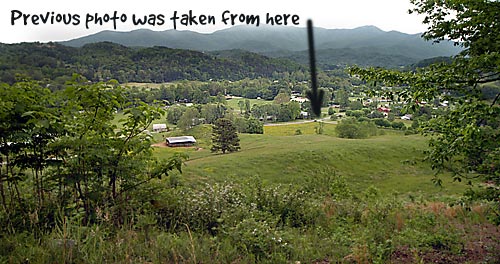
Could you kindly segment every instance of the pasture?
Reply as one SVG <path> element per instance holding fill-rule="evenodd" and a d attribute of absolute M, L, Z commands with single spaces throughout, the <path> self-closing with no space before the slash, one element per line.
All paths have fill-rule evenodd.
<path fill-rule="evenodd" d="M 432 181 L 434 173 L 423 160 L 423 153 L 427 145 L 427 139 L 418 135 L 405 136 L 396 132 L 365 139 L 343 139 L 335 137 L 335 124 L 325 124 L 325 133 L 321 135 L 314 134 L 317 123 L 307 123 L 276 126 L 266 126 L 263 135 L 240 134 L 241 151 L 224 155 L 210 153 L 210 126 L 200 127 L 191 132 L 199 141 L 197 148 L 155 148 L 155 155 L 166 158 L 177 152 L 187 153 L 190 157 L 185 163 L 182 179 L 194 184 L 205 182 L 241 182 L 251 178 L 258 178 L 269 184 L 302 184 L 309 179 L 326 174 L 336 174 L 347 178 L 351 189 L 361 191 L 372 185 L 388 195 L 396 194 L 405 196 L 430 198 L 445 195 L 461 195 L 467 187 L 462 183 L 454 183 L 448 175 L 442 175 L 444 188 L 435 187 Z M 296 130 L 301 130 L 303 135 L 294 135 Z"/>

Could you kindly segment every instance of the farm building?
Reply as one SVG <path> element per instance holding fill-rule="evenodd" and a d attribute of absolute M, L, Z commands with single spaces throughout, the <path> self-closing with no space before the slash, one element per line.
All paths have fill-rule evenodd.
<path fill-rule="evenodd" d="M 163 132 L 167 131 L 167 125 L 165 124 L 153 124 L 153 132 Z"/>
<path fill-rule="evenodd" d="M 167 146 L 172 147 L 182 147 L 193 146 L 196 142 L 195 138 L 192 136 L 181 136 L 179 137 L 170 137 L 166 138 L 166 142 Z"/>

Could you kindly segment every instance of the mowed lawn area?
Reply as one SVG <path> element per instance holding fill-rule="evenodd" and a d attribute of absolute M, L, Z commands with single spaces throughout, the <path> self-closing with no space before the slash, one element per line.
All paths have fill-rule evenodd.
<path fill-rule="evenodd" d="M 383 135 L 365 139 L 342 139 L 334 136 L 334 124 L 325 124 L 323 136 L 315 134 L 316 123 L 307 123 L 281 126 L 266 127 L 263 135 L 240 134 L 241 150 L 237 152 L 223 155 L 210 153 L 210 139 L 202 138 L 200 146 L 189 148 L 155 148 L 155 156 L 168 158 L 176 152 L 188 153 L 189 158 L 185 163 L 181 177 L 191 184 L 207 182 L 243 182 L 256 177 L 269 184 L 302 184 L 314 177 L 336 174 L 345 177 L 353 190 L 362 191 L 371 186 L 379 188 L 384 194 L 427 198 L 460 195 L 468 188 L 464 183 L 454 183 L 449 175 L 441 175 L 444 188 L 436 187 L 432 181 L 434 174 L 429 164 L 423 161 L 423 152 L 427 146 L 427 138 L 417 135 L 405 135 L 401 133 L 388 131 Z M 191 132 L 207 137 L 211 128 L 207 126 Z M 302 135 L 292 135 L 297 129 L 301 129 Z"/>

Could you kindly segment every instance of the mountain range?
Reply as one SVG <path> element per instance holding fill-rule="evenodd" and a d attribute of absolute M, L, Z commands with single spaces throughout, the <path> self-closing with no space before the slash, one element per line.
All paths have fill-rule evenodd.
<path fill-rule="evenodd" d="M 307 33 L 305 28 L 272 26 L 257 27 L 251 26 L 236 26 L 231 28 L 221 30 L 210 33 L 199 33 L 191 31 L 179 31 L 175 30 L 155 31 L 144 29 L 140 29 L 128 32 L 104 31 L 91 35 L 63 42 L 61 44 L 74 47 L 80 47 L 86 44 L 107 41 L 130 47 L 143 47 L 162 46 L 173 48 L 208 52 L 238 49 L 257 53 L 272 57 L 288 58 L 300 63 L 307 63 L 308 59 L 307 46 Z M 342 66 L 355 64 L 363 66 L 399 67 L 414 64 L 421 60 L 443 56 L 453 56 L 460 52 L 460 48 L 449 42 L 435 43 L 423 40 L 419 34 L 410 34 L 394 31 L 385 31 L 373 26 L 365 26 L 353 29 L 333 29 L 315 28 L 314 32 L 318 63 L 320 67 L 327 69 Z"/>

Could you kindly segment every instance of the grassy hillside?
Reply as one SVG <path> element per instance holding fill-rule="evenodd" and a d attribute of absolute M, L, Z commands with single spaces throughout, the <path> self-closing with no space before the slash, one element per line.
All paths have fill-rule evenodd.
<path fill-rule="evenodd" d="M 385 194 L 399 193 L 403 195 L 422 196 L 428 197 L 446 194 L 450 195 L 462 194 L 466 187 L 462 184 L 450 182 L 451 177 L 443 176 L 445 184 L 443 189 L 434 186 L 431 180 L 434 174 L 427 164 L 422 162 L 423 151 L 426 147 L 426 138 L 417 135 L 407 136 L 400 134 L 389 134 L 362 140 L 351 140 L 334 137 L 334 125 L 325 124 L 326 135 L 318 135 L 314 134 L 315 123 L 266 127 L 264 135 L 241 134 L 241 151 L 225 155 L 209 153 L 210 140 L 206 138 L 210 133 L 209 126 L 203 129 L 205 137 L 201 139 L 200 149 L 190 148 L 157 148 L 155 153 L 159 156 L 169 157 L 173 152 L 186 152 L 191 157 L 186 163 L 182 177 L 191 182 L 219 182 L 230 181 L 241 182 L 253 177 L 257 177 L 270 184 L 302 184 L 306 182 L 312 177 L 319 177 L 323 175 L 336 174 L 347 178 L 351 188 L 358 191 L 362 191 L 372 185 L 378 188 Z M 300 128 L 304 135 L 290 136 L 284 136 Z M 199 130 L 191 134 L 200 134 Z"/>

